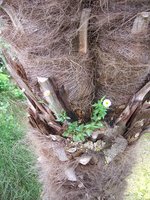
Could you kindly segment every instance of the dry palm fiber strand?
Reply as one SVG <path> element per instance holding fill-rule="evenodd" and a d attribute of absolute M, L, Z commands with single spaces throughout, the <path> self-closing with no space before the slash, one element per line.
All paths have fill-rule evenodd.
<path fill-rule="evenodd" d="M 12 24 L 9 17 L 4 17 L 6 25 L 2 33 L 4 37 L 12 46 L 18 59 L 23 66 L 27 74 L 28 79 L 35 93 L 40 96 L 37 84 L 37 76 L 50 77 L 54 79 L 56 84 L 59 88 L 63 85 L 68 95 L 68 98 L 73 110 L 80 109 L 87 112 L 94 98 L 100 98 L 105 95 L 112 100 L 113 104 L 117 106 L 127 103 L 129 99 L 144 83 L 150 70 L 149 63 L 150 52 L 149 49 L 149 31 L 142 38 L 135 37 L 130 33 L 135 19 L 138 13 L 145 11 L 149 11 L 150 5 L 149 1 L 117 1 L 99 0 L 95 1 L 65 0 L 23 1 L 6 1 L 7 6 L 6 13 L 10 10 L 14 20 Z M 86 7 L 91 7 L 91 13 L 88 31 L 88 55 L 79 55 L 78 50 L 78 33 L 82 9 Z"/>

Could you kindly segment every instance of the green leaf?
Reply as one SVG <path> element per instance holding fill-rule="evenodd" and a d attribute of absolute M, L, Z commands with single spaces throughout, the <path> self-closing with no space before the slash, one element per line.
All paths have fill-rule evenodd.
<path fill-rule="evenodd" d="M 67 137 L 71 134 L 69 132 L 65 131 L 63 134 L 63 136 Z"/>
<path fill-rule="evenodd" d="M 80 141 L 85 141 L 85 138 L 83 134 L 81 134 L 80 136 L 79 134 Z"/>
<path fill-rule="evenodd" d="M 66 112 L 64 111 L 60 113 L 57 117 L 57 121 L 64 123 L 66 121 L 70 120 L 70 117 L 68 117 Z"/>
<path fill-rule="evenodd" d="M 99 128 L 104 127 L 104 125 L 100 122 L 99 121 L 96 125 L 98 129 Z"/>
<path fill-rule="evenodd" d="M 103 96 L 100 101 L 102 104 L 104 100 L 105 100 L 106 96 Z"/>
<path fill-rule="evenodd" d="M 86 131 L 86 135 L 90 137 L 93 131 L 89 129 L 87 130 Z"/>
<path fill-rule="evenodd" d="M 83 132 L 84 128 L 84 125 L 82 124 L 78 126 L 77 125 L 76 130 L 78 132 Z"/>
<path fill-rule="evenodd" d="M 76 142 L 80 141 L 80 139 L 77 135 L 73 135 L 73 141 Z"/>

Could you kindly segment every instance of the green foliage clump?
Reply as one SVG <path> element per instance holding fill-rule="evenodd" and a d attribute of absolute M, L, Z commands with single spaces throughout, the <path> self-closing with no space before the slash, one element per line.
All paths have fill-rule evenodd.
<path fill-rule="evenodd" d="M 91 120 L 92 121 L 86 124 L 82 124 L 77 121 L 73 122 L 72 123 L 68 122 L 68 127 L 66 131 L 64 132 L 63 136 L 72 138 L 73 141 L 77 142 L 81 142 L 85 141 L 86 137 L 90 137 L 93 131 L 102 127 L 103 127 L 103 123 L 100 121 L 104 119 L 104 118 L 107 113 L 107 107 L 105 107 L 103 103 L 105 99 L 105 97 L 103 97 L 103 98 L 93 105 L 93 110 Z M 63 123 L 69 119 L 66 113 L 64 112 L 63 113 L 62 112 L 57 120 Z"/>
<path fill-rule="evenodd" d="M 7 91 L 9 87 L 9 79 L 7 75 L 6 74 L 0 73 L 0 92 Z"/>
<path fill-rule="evenodd" d="M 23 92 L 19 89 L 18 89 L 16 85 L 10 81 L 10 78 L 8 74 L 4 72 L 0 72 L 0 96 L 2 97 L 5 97 L 6 100 L 7 98 L 7 103 L 9 99 L 14 100 L 18 99 L 23 100 L 24 98 Z M 4 102 L 4 98 L 3 98 L 3 99 Z M 2 99 L 0 99 L 1 100 L 2 102 Z"/>
<path fill-rule="evenodd" d="M 76 122 L 71 123 L 68 125 L 68 129 L 65 131 L 63 135 L 66 137 L 67 137 L 71 136 L 73 140 L 74 141 L 76 142 L 85 141 L 86 136 L 87 137 L 90 137 L 93 131 L 104 126 L 103 125 L 101 122 L 95 123 L 97 122 L 92 122 L 88 124 L 79 124 L 76 120 Z"/>
<path fill-rule="evenodd" d="M 19 99 L 23 99 L 24 97 L 22 91 L 17 88 L 15 84 L 10 81 L 10 77 L 7 72 L 6 67 L 6 62 L 2 54 L 1 50 L 4 49 L 7 51 L 9 51 L 10 45 L 8 45 L 0 36 L 0 95 L 3 96 L 4 94 L 5 98 L 17 99 L 15 98 Z"/>

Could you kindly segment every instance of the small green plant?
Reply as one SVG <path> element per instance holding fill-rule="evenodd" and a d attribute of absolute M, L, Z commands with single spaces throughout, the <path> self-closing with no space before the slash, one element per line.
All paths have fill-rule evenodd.
<path fill-rule="evenodd" d="M 100 121 L 99 123 L 92 122 L 88 124 L 80 124 L 76 121 L 77 122 L 69 123 L 68 128 L 64 133 L 63 135 L 66 137 L 71 137 L 73 140 L 74 141 L 76 142 L 85 141 L 86 136 L 87 137 L 90 137 L 93 131 L 96 129 L 103 127 L 103 125 Z"/>
<path fill-rule="evenodd" d="M 64 132 L 63 136 L 72 138 L 74 142 L 75 141 L 80 142 L 85 141 L 86 136 L 87 137 L 90 137 L 93 131 L 102 127 L 103 127 L 103 123 L 100 121 L 104 119 L 104 118 L 107 113 L 107 110 L 111 104 L 110 100 L 107 99 L 106 100 L 104 96 L 103 98 L 93 105 L 93 111 L 91 119 L 91 122 L 90 122 L 86 124 L 80 124 L 80 123 L 76 121 L 72 123 L 68 122 L 68 127 L 66 131 Z M 68 118 L 66 113 L 62 113 L 59 120 L 62 122 L 63 122 L 69 119 L 66 118 Z"/>
<path fill-rule="evenodd" d="M 104 118 L 107 113 L 107 109 L 103 104 L 103 102 L 105 98 L 104 96 L 102 99 L 98 100 L 98 102 L 94 104 L 93 105 L 93 109 L 92 118 L 91 119 L 96 122 L 101 120 L 104 119 Z"/>
<path fill-rule="evenodd" d="M 64 121 L 69 121 L 70 119 L 70 117 L 68 117 L 66 112 L 64 111 L 60 113 L 57 117 L 57 121 L 61 122 L 62 123 L 66 122 Z"/>

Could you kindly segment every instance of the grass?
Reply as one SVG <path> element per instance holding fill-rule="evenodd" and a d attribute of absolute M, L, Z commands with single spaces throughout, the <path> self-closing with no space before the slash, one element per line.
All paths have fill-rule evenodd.
<path fill-rule="evenodd" d="M 34 161 L 33 156 L 26 145 L 22 140 L 24 134 L 25 128 L 22 121 L 19 119 L 25 119 L 23 109 L 21 109 L 17 106 L 14 114 L 14 108 L 12 111 L 10 106 L 6 113 L 0 113 L 0 122 L 1 120 L 0 127 L 0 156 L 1 154 L 0 161 L 0 200 L 39 200 L 39 186 L 37 182 L 37 177 L 35 172 L 32 168 Z M 19 115 L 20 116 L 16 116 L 16 114 Z"/>
<path fill-rule="evenodd" d="M 8 84 L 8 88 L 5 84 L 0 84 L 0 127 L 0 200 L 38 200 L 40 199 L 39 195 L 40 191 L 40 185 L 38 184 L 36 171 L 33 168 L 35 160 L 34 156 L 33 156 L 25 143 L 23 139 L 25 134 L 26 127 L 26 123 L 23 122 L 26 121 L 26 113 L 24 104 L 23 99 L 20 93 L 16 88 L 12 87 L 12 83 Z M 4 89 L 4 85 L 7 87 Z"/>

